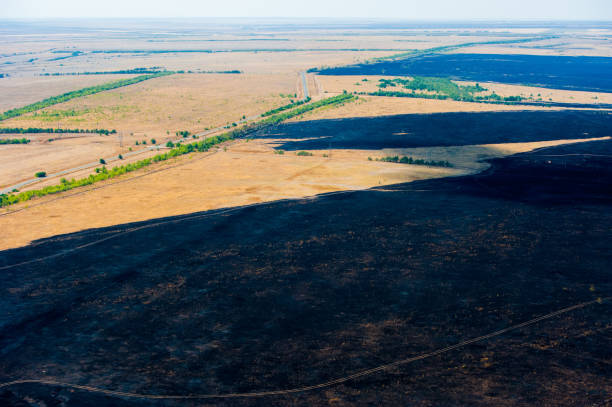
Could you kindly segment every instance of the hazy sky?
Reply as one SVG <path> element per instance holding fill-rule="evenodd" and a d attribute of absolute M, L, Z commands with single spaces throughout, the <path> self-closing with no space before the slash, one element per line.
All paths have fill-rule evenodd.
<path fill-rule="evenodd" d="M 0 18 L 89 17 L 330 17 L 334 18 L 351 17 L 370 18 L 454 20 L 459 19 L 550 19 L 573 20 L 612 20 L 612 0 L 305 0 L 301 1 L 295 0 L 0 0 Z"/>

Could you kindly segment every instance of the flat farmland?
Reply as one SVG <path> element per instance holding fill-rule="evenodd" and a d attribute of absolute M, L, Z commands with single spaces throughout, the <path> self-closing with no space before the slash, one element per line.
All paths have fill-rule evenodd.
<path fill-rule="evenodd" d="M 2 122 L 7 127 L 49 127 L 59 123 L 65 128 L 103 128 L 114 129 L 125 134 L 136 133 L 145 133 L 149 136 L 162 137 L 169 133 L 184 130 L 195 132 L 235 122 L 244 116 L 259 114 L 288 102 L 281 94 L 293 94 L 297 91 L 296 84 L 296 75 L 289 74 L 283 75 L 189 74 L 178 74 L 163 77 L 73 100 Z"/>
<path fill-rule="evenodd" d="M 23 106 L 54 96 L 86 87 L 98 85 L 108 82 L 131 77 L 135 75 L 88 75 L 86 76 L 42 76 L 14 77 L 0 78 L 0 112 Z M 0 122 L 0 127 L 5 127 L 4 122 Z"/>
<path fill-rule="evenodd" d="M 153 138 L 161 146 L 171 139 L 176 140 L 175 132 L 186 130 L 193 133 L 238 122 L 244 116 L 253 116 L 289 102 L 288 94 L 293 95 L 297 90 L 297 75 L 291 74 L 281 75 L 185 74 L 155 79 L 55 105 L 34 113 L 3 121 L 1 126 L 10 127 L 72 128 L 90 129 L 97 128 L 116 129 L 118 134 L 106 136 L 85 135 L 81 134 L 76 137 L 55 134 L 49 135 L 23 135 L 35 141 L 26 145 L 0 145 L 1 185 L 11 185 L 32 177 L 37 170 L 49 173 L 129 152 L 142 149 L 144 141 L 150 147 Z M 47 142 L 48 138 L 53 138 L 54 142 Z"/>
<path fill-rule="evenodd" d="M 407 98 L 372 96 L 359 96 L 358 101 L 331 109 L 325 109 L 309 112 L 298 118 L 291 119 L 290 122 L 303 122 L 316 120 L 361 118 L 408 114 L 421 114 L 463 112 L 489 112 L 520 111 L 533 111 L 538 110 L 542 111 L 561 110 L 560 108 L 552 107 L 509 105 L 463 102 L 448 100 L 436 100 L 413 98 Z"/>

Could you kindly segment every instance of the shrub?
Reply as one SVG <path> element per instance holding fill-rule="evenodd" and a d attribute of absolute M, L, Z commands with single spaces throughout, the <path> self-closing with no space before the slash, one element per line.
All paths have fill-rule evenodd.
<path fill-rule="evenodd" d="M 123 160 L 123 156 L 120 154 L 119 153 L 118 158 L 121 160 Z"/>
<path fill-rule="evenodd" d="M 151 139 L 151 144 L 156 144 L 156 139 L 152 138 L 154 139 Z"/>
<path fill-rule="evenodd" d="M 171 148 L 175 147 L 174 146 L 174 143 L 172 141 L 168 141 L 166 144 L 166 147 Z"/>
<path fill-rule="evenodd" d="M 46 177 L 46 172 L 44 171 L 38 171 L 40 172 L 36 172 L 35 175 L 38 178 L 42 178 Z"/>
<path fill-rule="evenodd" d="M 106 164 L 106 161 L 102 158 L 100 158 L 99 163 L 102 164 Z"/>
<path fill-rule="evenodd" d="M 275 150 L 274 153 L 279 155 L 283 155 L 285 151 L 281 149 L 277 150 Z"/>
<path fill-rule="evenodd" d="M 313 154 L 309 152 L 303 151 L 301 151 L 296 154 L 298 156 L 313 156 Z"/>

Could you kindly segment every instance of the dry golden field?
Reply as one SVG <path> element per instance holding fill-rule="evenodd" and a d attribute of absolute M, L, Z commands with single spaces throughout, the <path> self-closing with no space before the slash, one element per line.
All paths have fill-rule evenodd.
<path fill-rule="evenodd" d="M 38 239 L 81 230 L 209 210 L 284 199 L 305 197 L 327 192 L 360 189 L 438 177 L 461 175 L 481 171 L 488 166 L 483 160 L 554 145 L 587 141 L 583 139 L 520 143 L 405 149 L 311 151 L 314 156 L 297 156 L 293 151 L 280 155 L 274 153 L 275 140 L 234 141 L 210 152 L 193 154 L 152 166 L 144 170 L 88 187 L 48 196 L 9 207 L 0 213 L 0 227 L 3 231 L 0 250 L 21 246 Z M 369 161 L 368 157 L 376 158 L 397 154 L 429 159 L 450 161 L 456 167 L 446 168 Z"/>
<path fill-rule="evenodd" d="M 371 96 L 360 96 L 356 102 L 346 104 L 332 109 L 324 108 L 309 112 L 297 118 L 291 119 L 291 121 L 302 121 L 359 117 L 371 117 L 402 114 L 420 114 L 456 112 L 514 111 L 525 110 L 561 110 L 557 108 L 532 106 L 519 106 L 463 102 L 448 100 L 437 100 L 413 98 L 406 98 Z"/>
<path fill-rule="evenodd" d="M 134 75 L 90 75 L 86 76 L 42 76 L 6 78 L 0 78 L 0 112 L 19 107 L 53 96 L 87 87 L 101 84 L 112 81 L 133 77 Z M 0 126 L 5 127 L 4 123 L 0 121 Z"/>

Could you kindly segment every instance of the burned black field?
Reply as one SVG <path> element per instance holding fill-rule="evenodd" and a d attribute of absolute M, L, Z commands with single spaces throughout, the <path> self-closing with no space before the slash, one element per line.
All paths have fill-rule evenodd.
<path fill-rule="evenodd" d="M 374 75 L 407 76 L 413 75 L 424 76 L 447 77 L 453 79 L 528 85 L 559 89 L 608 92 L 612 91 L 612 58 L 604 57 L 524 55 L 473 54 L 431 54 L 417 57 L 323 69 L 317 72 L 324 75 Z"/>
<path fill-rule="evenodd" d="M 427 147 L 543 141 L 563 139 L 576 139 L 606 137 L 612 135 L 612 114 L 607 111 L 522 111 L 466 113 L 411 114 L 364 118 L 334 119 L 283 124 L 273 129 L 265 129 L 254 137 L 288 140 L 277 147 L 284 150 L 367 149 Z"/>
<path fill-rule="evenodd" d="M 578 303 L 611 296 L 612 250 L 612 143 L 608 140 L 553 147 L 492 161 L 490 169 L 478 175 L 417 182 L 388 187 L 195 214 L 60 236 L 0 253 L 2 300 L 0 380 L 44 378 L 116 390 L 155 394 L 215 394 L 283 389 L 311 385 L 451 345 Z M 195 405 L 534 405 L 605 405 L 612 395 L 612 347 L 610 302 L 602 302 L 515 331 L 424 360 L 320 390 L 259 398 L 160 401 L 110 397 L 52 386 L 25 384 L 0 389 L 0 405 L 29 405 L 42 400 L 48 405 L 80 406 Z M 567 124 L 582 114 L 590 138 L 608 132 L 609 117 L 569 112 Z M 556 138 L 576 138 L 582 127 L 560 126 Z M 6 266 L 58 253 L 62 255 L 10 268 Z M 465 143 L 485 142 L 477 136 Z M 356 136 L 354 149 L 364 142 Z M 501 134 L 496 142 L 509 141 Z M 540 135 L 546 134 L 544 119 Z"/>

